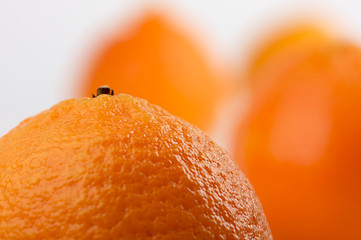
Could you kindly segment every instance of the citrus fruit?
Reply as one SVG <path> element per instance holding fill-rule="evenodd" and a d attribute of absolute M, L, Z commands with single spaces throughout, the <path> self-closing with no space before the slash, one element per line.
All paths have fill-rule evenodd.
<path fill-rule="evenodd" d="M 146 101 L 123 94 L 113 96 L 101 94 L 95 98 L 86 98 L 66 100 L 35 116 L 27 119 L 0 139 L 0 239 L 193 239 L 273 239 L 260 203 L 253 189 L 226 152 L 209 139 L 201 130 Z"/>
<path fill-rule="evenodd" d="M 235 152 L 238 163 L 245 166 L 246 173 L 258 194 L 263 205 L 274 235 L 276 239 L 361 239 L 361 233 L 358 229 L 361 223 L 360 217 L 361 213 L 361 150 L 359 142 L 361 134 L 361 50 L 352 44 L 344 42 L 334 43 L 318 48 L 302 60 L 276 75 L 263 75 L 265 81 L 273 82 L 266 95 L 259 96 L 255 94 L 253 102 L 245 121 L 239 127 Z"/>
<path fill-rule="evenodd" d="M 143 98 L 196 125 L 204 130 L 208 130 L 211 125 L 220 92 L 220 80 L 218 74 L 211 66 L 210 62 L 190 36 L 160 14 L 150 13 L 142 19 L 130 26 L 128 31 L 121 32 L 104 43 L 98 54 L 94 56 L 94 60 L 87 71 L 81 87 L 81 96 L 88 96 L 95 91 L 98 86 L 106 84 L 111 85 L 116 92 L 120 92 Z"/>

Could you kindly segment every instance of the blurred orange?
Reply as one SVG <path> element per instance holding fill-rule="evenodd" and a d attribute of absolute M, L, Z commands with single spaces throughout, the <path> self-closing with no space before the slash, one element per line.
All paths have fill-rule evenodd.
<path fill-rule="evenodd" d="M 239 164 L 245 166 L 245 171 L 261 200 L 275 238 L 280 240 L 315 239 L 361 239 L 359 228 L 361 224 L 361 95 L 361 50 L 352 44 L 333 41 L 308 45 L 306 52 L 303 45 L 293 54 L 293 46 L 297 47 L 291 38 L 286 39 L 281 36 L 278 47 L 270 49 L 260 56 L 258 67 L 253 67 L 250 81 L 260 85 L 267 82 L 268 86 L 259 91 L 256 85 L 250 110 L 245 120 L 240 126 L 237 132 L 235 155 Z"/>
<path fill-rule="evenodd" d="M 143 98 L 154 104 L 159 105 L 174 115 L 179 116 L 205 130 L 209 127 L 212 121 L 216 103 L 219 96 L 220 82 L 216 73 L 200 50 L 190 37 L 175 26 L 169 23 L 166 18 L 157 14 L 150 13 L 139 22 L 133 25 L 128 32 L 122 33 L 110 41 L 106 43 L 100 54 L 96 56 L 95 61 L 86 77 L 81 93 L 82 96 L 91 96 L 100 85 L 110 85 L 116 93 L 124 93 Z"/>

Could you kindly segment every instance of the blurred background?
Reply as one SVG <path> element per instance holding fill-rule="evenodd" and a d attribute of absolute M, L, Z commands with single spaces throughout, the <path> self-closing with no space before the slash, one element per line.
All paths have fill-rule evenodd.
<path fill-rule="evenodd" d="M 276 239 L 361 239 L 359 230 L 361 209 L 361 147 L 358 143 L 361 133 L 361 55 L 359 47 L 361 43 L 361 1 L 320 0 L 198 1 L 184 0 L 162 1 L 114 1 L 78 0 L 48 1 L 0 0 L 0 137 L 24 120 L 68 98 L 90 97 L 100 85 L 107 84 L 117 92 L 144 98 L 189 121 L 208 133 L 213 139 L 230 152 L 242 170 L 249 178 L 261 200 Z"/>
<path fill-rule="evenodd" d="M 213 65 L 219 63 L 230 71 L 241 71 L 255 43 L 259 42 L 261 37 L 272 31 L 277 26 L 298 18 L 309 18 L 327 22 L 350 35 L 358 42 L 361 38 L 361 16 L 358 10 L 361 5 L 358 1 L 320 0 L 294 1 L 283 0 L 237 1 L 196 1 L 186 0 L 164 1 L 103 1 L 89 0 L 51 2 L 43 0 L 28 1 L 16 0 L 0 0 L 0 106 L 1 116 L 0 135 L 4 134 L 24 119 L 50 107 L 61 100 L 77 96 L 75 86 L 79 86 L 78 82 L 94 56 L 111 34 L 119 33 L 128 27 L 150 9 L 155 9 L 180 25 L 194 38 L 202 52 Z M 228 148 L 229 142 L 217 129 L 217 138 L 221 144 Z"/>

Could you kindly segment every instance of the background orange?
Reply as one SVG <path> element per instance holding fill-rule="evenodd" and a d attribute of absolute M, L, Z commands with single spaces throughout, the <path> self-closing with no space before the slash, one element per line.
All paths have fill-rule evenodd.
<path fill-rule="evenodd" d="M 361 235 L 357 228 L 360 224 L 361 203 L 361 149 L 358 140 L 361 135 L 361 50 L 352 44 L 334 40 L 322 40 L 322 45 L 318 40 L 307 46 L 307 50 L 303 52 L 304 45 L 298 44 L 300 39 L 291 40 L 280 35 L 279 46 L 275 54 L 278 58 L 269 55 L 259 68 L 253 68 L 250 79 L 254 92 L 252 102 L 245 120 L 239 127 L 236 138 L 238 143 L 235 149 L 236 159 L 245 170 L 260 197 L 271 226 L 275 239 L 361 239 Z M 260 55 L 261 60 L 267 57 Z M 295 45 L 298 49 L 292 49 Z"/>

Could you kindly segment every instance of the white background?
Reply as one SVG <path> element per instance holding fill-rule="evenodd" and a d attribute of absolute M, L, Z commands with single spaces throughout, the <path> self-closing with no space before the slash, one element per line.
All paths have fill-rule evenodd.
<path fill-rule="evenodd" d="M 209 56 L 217 56 L 217 60 L 232 68 L 241 67 L 248 54 L 253 42 L 258 40 L 273 26 L 284 23 L 297 16 L 325 21 L 359 42 L 361 38 L 361 1 L 325 0 L 268 0 L 226 1 L 174 0 L 170 1 L 110 0 L 0 0 L 0 136 L 6 133 L 24 119 L 50 107 L 60 101 L 75 96 L 74 86 L 91 55 L 97 48 L 103 37 L 115 29 L 119 31 L 150 7 L 156 8 L 165 13 L 169 14 L 174 20 L 184 22 L 189 29 L 199 36 Z M 228 149 L 229 143 L 226 134 L 218 130 L 214 137 Z"/>

